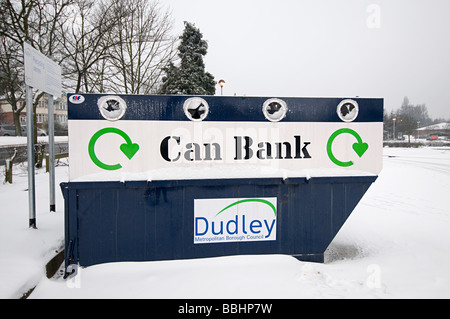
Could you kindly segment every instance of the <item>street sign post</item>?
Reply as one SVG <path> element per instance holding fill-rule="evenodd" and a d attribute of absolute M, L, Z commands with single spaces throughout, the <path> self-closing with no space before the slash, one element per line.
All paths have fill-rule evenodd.
<path fill-rule="evenodd" d="M 24 45 L 24 64 L 26 91 L 27 129 L 28 161 L 29 207 L 29 228 L 36 228 L 35 196 L 34 165 L 34 128 L 32 100 L 32 90 L 33 88 L 47 93 L 49 114 L 48 118 L 49 156 L 50 167 L 49 174 L 50 196 L 50 211 L 55 211 L 55 182 L 54 159 L 54 126 L 53 103 L 53 96 L 61 96 L 61 69 L 59 65 L 25 42 Z"/>

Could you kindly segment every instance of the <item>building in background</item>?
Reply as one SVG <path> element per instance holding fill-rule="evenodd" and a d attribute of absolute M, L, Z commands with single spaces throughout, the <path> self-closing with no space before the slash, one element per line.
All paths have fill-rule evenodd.
<path fill-rule="evenodd" d="M 67 100 L 66 95 L 64 95 L 58 99 L 54 99 L 54 108 L 55 130 L 55 134 L 57 134 L 56 130 L 57 131 L 67 131 L 67 122 L 68 118 L 67 107 Z M 36 110 L 36 121 L 38 127 L 47 131 L 48 113 L 48 102 L 47 95 L 44 95 L 39 101 Z M 12 109 L 11 105 L 5 100 L 0 100 L 0 123 L 5 124 L 10 124 L 14 125 L 14 121 Z M 24 108 L 20 115 L 20 119 L 21 125 L 26 125 L 26 108 Z M 19 102 L 21 106 L 25 104 L 25 100 L 22 100 Z"/>
<path fill-rule="evenodd" d="M 425 138 L 433 140 L 442 139 L 449 140 L 450 138 L 450 123 L 438 123 L 440 124 L 435 124 L 420 128 L 416 129 L 416 134 L 421 138 Z"/>

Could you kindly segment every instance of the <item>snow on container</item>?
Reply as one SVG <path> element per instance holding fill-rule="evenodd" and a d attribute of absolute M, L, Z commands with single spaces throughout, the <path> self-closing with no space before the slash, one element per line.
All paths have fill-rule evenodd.
<path fill-rule="evenodd" d="M 167 260 L 247 254 L 289 254 L 301 260 L 323 262 L 326 249 L 382 168 L 383 100 L 360 98 L 287 98 L 188 96 L 154 96 L 74 94 L 69 95 L 69 182 L 61 184 L 65 200 L 65 269 L 75 265 L 86 266 L 107 262 Z"/>

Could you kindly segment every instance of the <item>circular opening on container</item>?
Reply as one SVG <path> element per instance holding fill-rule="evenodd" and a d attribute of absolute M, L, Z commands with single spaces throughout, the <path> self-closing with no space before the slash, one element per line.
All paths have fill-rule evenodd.
<path fill-rule="evenodd" d="M 116 121 L 122 118 L 125 113 L 127 108 L 126 103 L 123 99 L 117 96 L 106 96 L 98 99 L 98 104 L 99 110 L 102 116 L 107 120 L 112 121 Z"/>
<path fill-rule="evenodd" d="M 184 106 L 183 106 L 185 114 L 191 121 L 202 121 L 208 116 L 209 110 L 209 106 L 207 102 L 202 98 L 196 97 L 195 97 L 187 99 L 184 103 Z"/>
<path fill-rule="evenodd" d="M 359 112 L 359 107 L 357 102 L 353 100 L 349 99 L 348 99 L 341 101 L 337 107 L 337 114 L 342 121 L 346 122 L 350 122 L 354 121 L 357 117 Z"/>
<path fill-rule="evenodd" d="M 287 112 L 287 106 L 286 102 L 280 99 L 274 98 L 265 101 L 262 108 L 263 112 L 264 115 L 266 119 L 272 122 L 276 122 L 280 121 L 286 116 Z"/>

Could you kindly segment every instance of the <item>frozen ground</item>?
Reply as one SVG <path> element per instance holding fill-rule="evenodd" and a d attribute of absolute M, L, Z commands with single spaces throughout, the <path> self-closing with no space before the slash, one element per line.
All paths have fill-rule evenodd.
<path fill-rule="evenodd" d="M 25 168 L 17 167 L 13 185 L 0 184 L 0 298 L 19 298 L 24 291 L 38 285 L 29 298 L 450 298 L 450 202 L 449 198 L 450 180 L 450 148 L 428 148 L 410 149 L 384 148 L 384 168 L 377 181 L 369 190 L 328 249 L 325 264 L 301 262 L 289 256 L 240 256 L 178 261 L 103 264 L 82 269 L 77 277 L 67 280 L 60 278 L 46 279 L 44 265 L 63 244 L 63 201 L 59 188 L 57 194 L 57 213 L 48 213 L 48 175 L 39 170 L 37 177 L 37 230 L 28 229 L 27 182 Z M 67 180 L 67 167 L 57 167 L 57 183 Z"/>

